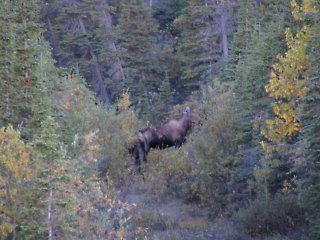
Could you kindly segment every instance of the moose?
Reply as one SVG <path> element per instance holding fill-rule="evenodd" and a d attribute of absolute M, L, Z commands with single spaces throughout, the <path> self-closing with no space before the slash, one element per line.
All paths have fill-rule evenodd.
<path fill-rule="evenodd" d="M 133 159 L 134 160 L 139 172 L 141 171 L 141 161 L 147 161 L 146 156 L 151 148 L 157 148 L 161 149 L 168 148 L 172 146 L 179 147 L 183 144 L 186 139 L 186 136 L 191 129 L 193 124 L 197 124 L 197 125 L 201 123 L 201 118 L 191 113 L 190 107 L 186 107 L 182 115 L 179 119 L 172 119 L 160 126 L 154 127 L 148 124 L 146 128 L 139 130 L 137 134 L 137 139 L 136 143 L 130 151 Z"/>

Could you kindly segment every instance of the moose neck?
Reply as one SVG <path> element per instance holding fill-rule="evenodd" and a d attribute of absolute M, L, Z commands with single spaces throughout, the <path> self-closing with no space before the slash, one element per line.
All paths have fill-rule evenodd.
<path fill-rule="evenodd" d="M 187 114 L 185 114 L 178 120 L 181 125 L 181 126 L 186 132 L 190 129 L 191 125 L 191 120 L 190 122 L 189 115 Z"/>

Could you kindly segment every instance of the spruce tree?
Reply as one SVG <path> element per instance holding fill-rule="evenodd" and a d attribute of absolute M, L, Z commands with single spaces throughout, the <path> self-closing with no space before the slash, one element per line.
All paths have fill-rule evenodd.
<path fill-rule="evenodd" d="M 32 103 L 33 99 L 34 90 L 37 84 L 37 79 L 33 78 L 32 74 L 34 69 L 33 55 L 36 47 L 31 44 L 38 39 L 41 30 L 38 17 L 41 4 L 38 0 L 32 0 L 30 1 L 3 1 L 1 9 L 0 26 L 1 30 L 0 45 L 0 51 L 1 55 L 0 60 L 1 69 L 0 70 L 1 86 L 0 103 L 1 101 L 0 111 L 1 119 L 0 124 L 5 125 L 11 122 L 15 126 L 19 125 L 26 126 L 30 117 L 31 113 L 30 107 Z"/>
<path fill-rule="evenodd" d="M 319 18 L 320 5 L 317 1 L 311 0 L 313 1 L 303 1 L 303 5 L 301 5 L 303 12 L 299 9 L 300 5 L 296 5 L 295 14 L 299 16 L 303 23 L 311 27 L 313 32 L 312 33 L 307 53 L 309 57 L 310 67 L 308 74 L 308 93 L 304 100 L 301 116 L 301 123 L 302 127 L 301 142 L 303 143 L 304 155 L 303 175 L 301 181 L 301 185 L 300 192 L 303 206 L 307 209 L 307 218 L 310 228 L 307 235 L 312 239 L 318 239 L 320 236 L 320 198 L 319 189 L 320 173 L 319 175 L 320 165 L 320 140 L 319 136 L 320 126 L 320 111 L 319 113 L 320 99 L 319 89 L 320 81 L 320 43 L 319 39 L 320 29 L 320 16 Z"/>
<path fill-rule="evenodd" d="M 285 0 L 281 1 L 261 1 L 259 5 L 254 5 L 252 1 L 241 1 L 239 11 L 239 21 L 238 30 L 235 34 L 232 46 L 232 50 L 226 66 L 222 73 L 221 81 L 229 86 L 235 97 L 237 104 L 234 105 L 238 120 L 241 124 L 240 130 L 237 134 L 238 139 L 245 149 L 253 147 L 255 151 L 259 151 L 259 142 L 261 141 L 260 130 L 263 124 L 263 120 L 268 113 L 266 109 L 269 104 L 269 100 L 264 89 L 265 84 L 268 82 L 271 63 L 279 52 L 282 53 L 285 45 L 283 37 L 283 32 L 286 26 L 290 25 L 290 14 L 289 1 Z"/>
<path fill-rule="evenodd" d="M 53 47 L 54 56 L 60 66 L 79 69 L 80 73 L 85 77 L 89 86 L 97 95 L 102 102 L 113 103 L 117 97 L 122 93 L 123 87 L 124 75 L 122 65 L 118 55 L 118 50 L 115 44 L 116 40 L 113 30 L 114 26 L 112 12 L 113 8 L 109 6 L 107 1 L 101 0 L 87 1 L 79 1 L 75 0 L 69 1 L 55 0 L 51 0 L 44 9 L 43 13 L 43 17 L 46 21 L 47 30 L 46 34 Z"/>
<path fill-rule="evenodd" d="M 121 57 L 124 62 L 124 69 L 126 81 L 125 85 L 131 94 L 133 103 L 138 109 L 140 115 L 146 117 L 149 113 L 149 117 L 154 114 L 152 104 L 154 92 L 155 93 L 159 84 L 159 64 L 155 54 L 156 50 L 157 30 L 157 23 L 152 17 L 150 8 L 148 8 L 142 0 L 126 0 L 122 2 L 121 9 L 121 16 L 119 20 L 119 42 L 121 49 Z"/>
<path fill-rule="evenodd" d="M 32 75 L 38 81 L 36 86 L 34 89 L 34 97 L 33 101 L 31 105 L 31 115 L 28 131 L 31 137 L 39 132 L 41 128 L 41 123 L 45 120 L 48 115 L 59 117 L 64 117 L 60 107 L 58 106 L 58 102 L 56 98 L 58 92 L 63 89 L 62 81 L 62 77 L 58 73 L 58 69 L 54 65 L 54 61 L 51 55 L 49 43 L 42 38 L 32 44 L 36 49 L 34 55 L 34 62 L 35 66 Z"/>
<path fill-rule="evenodd" d="M 153 7 L 153 15 L 157 20 L 159 24 L 159 29 L 173 36 L 176 36 L 177 32 L 175 28 L 174 23 L 175 19 L 179 17 L 182 13 L 183 8 L 185 8 L 187 4 L 187 0 L 164 0 L 162 1 L 156 2 Z"/>
<path fill-rule="evenodd" d="M 175 26 L 179 33 L 178 36 L 177 50 L 178 56 L 181 66 L 181 78 L 176 88 L 179 89 L 180 94 L 184 97 L 188 96 L 192 91 L 199 90 L 201 84 L 204 84 L 208 82 L 213 78 L 214 64 L 220 59 L 222 54 L 218 43 L 219 33 L 214 27 L 214 17 L 217 11 L 216 6 L 212 3 L 207 3 L 206 1 L 198 0 L 191 0 L 183 10 L 181 15 L 175 21 Z"/>
<path fill-rule="evenodd" d="M 240 0 L 238 14 L 237 29 L 234 35 L 232 43 L 231 52 L 221 75 L 221 79 L 224 83 L 229 82 L 234 83 L 236 76 L 237 78 L 237 73 L 236 68 L 239 61 L 247 56 L 250 42 L 251 42 L 251 35 L 254 29 L 254 13 L 253 4 L 251 0 L 245 0 L 241 2 Z"/>
<path fill-rule="evenodd" d="M 156 117 L 154 118 L 155 122 L 152 123 L 158 123 L 167 117 L 168 112 L 169 114 L 170 109 L 173 104 L 174 100 L 173 98 L 175 93 L 170 83 L 169 77 L 167 71 L 163 74 L 165 74 L 164 78 L 161 82 L 156 94 L 154 102 L 154 106 L 156 114 Z"/>
<path fill-rule="evenodd" d="M 36 183 L 40 192 L 39 193 L 40 197 L 39 206 L 41 208 L 39 219 L 45 219 L 47 220 L 40 225 L 39 230 L 46 238 L 51 240 L 55 237 L 52 234 L 59 235 L 59 217 L 63 210 L 59 204 L 59 202 L 63 202 L 62 192 L 66 190 L 64 184 L 69 178 L 67 175 L 68 163 L 66 160 L 65 152 L 62 147 L 58 130 L 59 126 L 52 116 L 47 116 L 41 124 L 41 130 L 35 138 L 33 142 L 35 153 L 35 160 L 39 168 L 38 169 Z"/>
<path fill-rule="evenodd" d="M 269 83 L 266 86 L 266 91 L 274 100 L 272 107 L 274 114 L 274 118 L 266 120 L 266 128 L 261 131 L 265 139 L 261 144 L 265 151 L 265 156 L 264 167 L 269 169 L 269 173 L 265 176 L 268 183 L 268 190 L 274 193 L 285 188 L 287 184 L 291 185 L 294 179 L 292 165 L 292 160 L 296 157 L 295 144 L 298 140 L 298 136 L 301 130 L 301 119 L 300 115 L 302 99 L 308 94 L 308 71 L 310 68 L 310 63 L 308 59 L 307 51 L 313 31 L 311 27 L 307 25 L 303 25 L 294 36 L 289 27 L 285 32 L 285 36 L 287 47 L 287 52 L 283 55 L 277 55 L 278 62 L 273 65 Z M 297 9 L 293 4 L 293 12 Z"/>
<path fill-rule="evenodd" d="M 271 113 L 268 109 L 271 100 L 267 95 L 264 88 L 268 81 L 270 76 L 270 69 L 278 54 L 284 52 L 285 44 L 283 33 L 286 27 L 291 25 L 291 13 L 289 0 L 277 1 L 239 1 L 238 20 L 238 26 L 232 42 L 230 55 L 226 62 L 219 79 L 221 83 L 220 87 L 222 91 L 228 91 L 233 96 L 231 100 L 233 109 L 238 123 L 238 127 L 235 133 L 235 140 L 238 144 L 237 154 L 241 157 L 244 169 L 252 173 L 246 181 L 250 184 L 250 178 L 255 176 L 255 181 L 261 183 L 254 191 L 259 192 L 264 185 L 260 181 L 262 176 L 261 172 L 270 170 L 266 167 L 256 171 L 253 167 L 259 165 L 259 160 L 263 155 L 263 151 L 259 142 L 262 140 L 261 131 L 265 124 L 265 118 Z"/>

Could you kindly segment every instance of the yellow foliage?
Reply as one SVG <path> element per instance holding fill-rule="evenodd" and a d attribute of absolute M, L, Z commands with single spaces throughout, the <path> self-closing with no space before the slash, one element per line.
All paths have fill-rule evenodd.
<path fill-rule="evenodd" d="M 0 203 L 1 218 L 0 229 L 0 236 L 5 238 L 9 234 L 13 231 L 15 227 L 14 222 L 14 216 L 18 210 L 15 202 L 18 197 L 19 199 L 19 184 L 31 178 L 31 169 L 29 165 L 29 160 L 30 148 L 24 144 L 20 137 L 19 132 L 15 131 L 11 125 L 6 128 L 1 128 L 0 133 Z"/>
<path fill-rule="evenodd" d="M 129 109 L 130 105 L 131 105 L 130 96 L 128 92 L 123 92 L 125 93 L 122 93 L 121 97 L 117 105 L 120 111 L 124 111 L 128 109 Z"/>
<path fill-rule="evenodd" d="M 266 129 L 262 130 L 262 135 L 264 135 L 268 141 L 261 142 L 262 147 L 265 149 L 267 155 L 278 150 L 281 145 L 291 140 L 301 129 L 298 115 L 301 99 L 306 96 L 308 89 L 307 87 L 308 77 L 307 73 L 310 67 L 306 51 L 311 37 L 313 33 L 313 29 L 306 25 L 300 29 L 294 37 L 290 29 L 285 30 L 285 35 L 288 51 L 283 56 L 279 55 L 277 58 L 279 62 L 273 65 L 273 71 L 271 72 L 270 81 L 265 87 L 267 93 L 276 100 L 272 107 L 275 115 L 274 119 L 266 121 Z M 292 14 L 296 20 L 300 21 L 309 14 L 319 14 L 319 5 L 317 0 L 303 0 L 300 6 L 295 0 L 291 0 Z"/>
<path fill-rule="evenodd" d="M 305 25 L 294 37 L 290 29 L 285 30 L 285 35 L 288 51 L 282 56 L 277 56 L 278 63 L 274 64 L 270 81 L 265 87 L 267 93 L 276 100 L 272 107 L 275 115 L 275 119 L 270 119 L 266 121 L 266 129 L 262 130 L 262 134 L 266 137 L 268 141 L 274 143 L 270 145 L 265 141 L 261 143 L 262 147 L 266 150 L 267 155 L 274 151 L 277 145 L 285 143 L 293 138 L 300 130 L 300 121 L 298 117 L 299 105 L 301 100 L 307 93 L 307 80 L 308 82 L 307 72 L 309 68 L 309 62 L 306 53 L 306 49 L 313 30 L 306 26 Z M 299 15 L 301 9 L 300 8 L 295 1 L 292 1 L 293 14 Z"/>
<path fill-rule="evenodd" d="M 317 2 L 317 0 L 304 0 L 302 1 L 302 5 L 300 7 L 297 3 L 296 0 L 292 0 L 291 2 L 292 12 L 293 15 L 296 20 L 301 20 L 303 15 L 306 13 L 313 13 L 315 14 L 319 12 L 319 5 Z"/>

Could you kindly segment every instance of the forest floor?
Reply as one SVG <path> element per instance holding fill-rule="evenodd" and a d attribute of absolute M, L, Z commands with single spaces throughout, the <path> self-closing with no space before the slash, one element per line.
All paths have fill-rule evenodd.
<path fill-rule="evenodd" d="M 129 178 L 122 190 L 122 199 L 130 204 L 135 204 L 136 208 L 133 212 L 133 222 L 138 226 L 147 230 L 147 239 L 164 240 L 173 240 L 177 239 L 190 240 L 203 240 L 207 239 L 214 240 L 230 240 L 236 239 L 234 228 L 231 221 L 222 217 L 219 217 L 214 219 L 210 218 L 210 212 L 206 209 L 201 207 L 194 203 L 186 203 L 181 199 L 166 193 L 160 197 L 155 193 L 152 185 L 148 180 L 148 174 L 143 181 L 141 176 L 137 175 Z"/>

